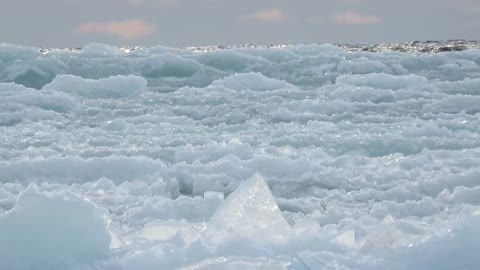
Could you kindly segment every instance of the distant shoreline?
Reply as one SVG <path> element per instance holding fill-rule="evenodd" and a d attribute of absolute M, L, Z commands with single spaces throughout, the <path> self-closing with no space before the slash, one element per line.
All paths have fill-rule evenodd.
<path fill-rule="evenodd" d="M 480 49 L 480 40 L 468 40 L 458 39 L 456 40 L 444 40 L 434 41 L 430 40 L 424 41 L 411 41 L 395 43 L 360 44 L 332 43 L 334 44 L 287 44 L 267 45 L 245 44 L 223 46 L 225 45 L 197 46 L 173 47 L 170 49 L 190 50 L 196 52 L 205 52 L 229 49 L 279 49 L 300 46 L 331 45 L 336 46 L 351 52 L 358 52 L 362 51 L 369 52 L 389 52 L 393 51 L 400 52 L 411 52 L 432 53 L 458 51 L 461 51 L 469 49 Z M 58 51 L 81 51 L 83 47 L 69 48 L 56 48 L 38 47 L 42 53 L 46 53 Z M 127 52 L 148 48 L 158 47 L 156 46 L 118 46 L 104 45 L 106 46 L 119 48 L 121 50 Z"/>

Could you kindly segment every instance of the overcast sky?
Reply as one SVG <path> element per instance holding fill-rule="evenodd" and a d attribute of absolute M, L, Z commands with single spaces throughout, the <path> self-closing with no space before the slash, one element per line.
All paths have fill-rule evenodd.
<path fill-rule="evenodd" d="M 251 43 L 262 44 L 349 43 L 369 43 L 416 40 L 459 39 L 480 39 L 480 0 L 294 0 L 0 0 L 0 42 L 4 42 L 25 45 L 56 47 L 73 47 L 98 42 L 114 45 L 161 45 L 173 47 L 195 45 L 226 45 Z"/>

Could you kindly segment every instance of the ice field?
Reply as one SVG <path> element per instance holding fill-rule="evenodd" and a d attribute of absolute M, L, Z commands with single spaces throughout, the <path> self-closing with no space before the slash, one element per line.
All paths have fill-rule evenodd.
<path fill-rule="evenodd" d="M 480 270 L 480 57 L 480 49 L 439 52 L 355 51 L 332 45 L 316 45 L 265 47 L 240 47 L 221 49 L 178 49 L 159 47 L 129 49 L 93 44 L 77 50 L 49 50 L 0 44 L 0 269 L 5 270 L 298 270 Z"/>

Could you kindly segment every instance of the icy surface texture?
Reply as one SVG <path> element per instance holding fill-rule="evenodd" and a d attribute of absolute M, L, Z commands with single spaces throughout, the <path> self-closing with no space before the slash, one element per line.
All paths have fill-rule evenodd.
<path fill-rule="evenodd" d="M 41 269 L 94 270 L 222 269 L 348 270 L 359 269 L 480 270 L 480 262 L 475 253 L 480 247 L 480 50 L 473 48 L 476 43 L 453 41 L 449 43 L 410 43 L 395 51 L 381 47 L 317 45 L 294 46 L 172 49 L 159 46 L 148 48 L 119 48 L 97 44 L 74 50 L 43 50 L 0 43 L 0 269 L 17 270 Z"/>

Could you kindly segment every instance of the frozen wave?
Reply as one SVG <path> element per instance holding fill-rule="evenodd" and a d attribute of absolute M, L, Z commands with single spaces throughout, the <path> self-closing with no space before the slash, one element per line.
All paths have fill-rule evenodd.
<path fill-rule="evenodd" d="M 473 253 L 478 249 L 478 211 L 480 204 L 480 128 L 479 108 L 480 52 L 474 49 L 447 49 L 464 44 L 406 44 L 405 51 L 372 52 L 380 47 L 367 49 L 327 45 L 175 49 L 162 47 L 142 48 L 118 48 L 96 43 L 76 50 L 44 50 L 0 44 L 0 269 L 86 269 L 90 270 L 209 269 L 394 269 L 476 269 L 480 267 Z M 421 46 L 440 53 L 421 53 Z"/>

